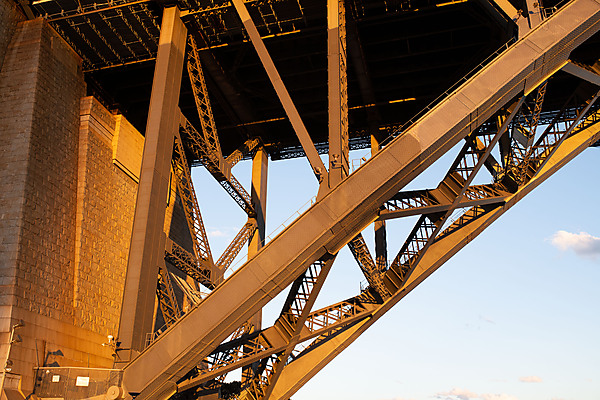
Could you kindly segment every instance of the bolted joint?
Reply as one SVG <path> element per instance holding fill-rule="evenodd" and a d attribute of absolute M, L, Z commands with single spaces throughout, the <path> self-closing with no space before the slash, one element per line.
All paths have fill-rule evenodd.
<path fill-rule="evenodd" d="M 319 183 L 323 182 L 323 180 L 324 178 L 322 169 L 319 167 L 315 167 L 313 170 L 314 173 L 317 178 Z"/>

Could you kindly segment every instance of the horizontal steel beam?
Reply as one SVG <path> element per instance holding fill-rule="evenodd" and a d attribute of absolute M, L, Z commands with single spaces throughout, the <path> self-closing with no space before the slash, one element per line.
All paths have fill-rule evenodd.
<path fill-rule="evenodd" d="M 434 204 L 426 204 L 419 206 L 407 206 L 406 208 L 386 209 L 380 211 L 378 220 L 385 220 L 410 216 L 432 214 L 448 211 L 452 207 L 452 203 L 445 198 L 445 201 Z M 504 202 L 509 193 L 505 192 L 501 192 L 496 189 L 488 192 L 481 190 L 482 195 L 478 198 L 469 197 L 468 194 L 456 205 L 456 208 L 461 208 L 494 204 L 500 203 Z M 425 191 L 424 195 L 418 194 L 419 197 L 435 196 L 437 189 Z M 491 190 L 494 185 L 481 185 L 481 187 L 489 186 Z M 475 186 L 468 189 L 476 188 Z"/>

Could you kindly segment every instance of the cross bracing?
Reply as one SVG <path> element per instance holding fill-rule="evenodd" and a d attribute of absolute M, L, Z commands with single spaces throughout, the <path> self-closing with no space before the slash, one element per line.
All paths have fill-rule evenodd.
<path fill-rule="evenodd" d="M 331 0 L 318 6 L 300 1 L 237 1 L 206 5 L 188 1 L 165 9 L 159 29 L 156 4 L 144 1 L 119 2 L 71 7 L 51 1 L 34 5 L 81 54 L 89 74 L 140 63 L 163 59 L 148 43 L 162 43 L 171 28 L 179 37 L 166 42 L 176 61 L 167 61 L 161 78 L 170 79 L 173 64 L 187 72 L 190 102 L 157 99 L 173 130 L 170 135 L 173 159 L 165 168 L 173 170 L 193 245 L 189 250 L 170 240 L 155 251 L 169 264 L 157 266 L 151 291 L 156 294 L 167 329 L 154 332 L 152 344 L 140 347 L 130 338 L 123 338 L 131 348 L 129 363 L 124 366 L 123 390 L 139 398 L 167 398 L 177 392 L 193 396 L 207 388 L 218 388 L 227 373 L 239 368 L 249 370 L 238 399 L 287 398 L 423 280 L 538 185 L 600 137 L 597 104 L 599 78 L 595 54 L 587 47 L 600 27 L 600 5 L 594 0 L 575 0 L 544 14 L 549 17 L 518 40 L 511 35 L 502 48 L 476 60 L 478 66 L 414 117 L 390 117 L 396 104 L 421 104 L 400 86 L 389 87 L 399 95 L 387 98 L 379 80 L 399 80 L 391 78 L 394 61 L 380 53 L 371 55 L 391 64 L 373 74 L 359 73 L 352 87 L 346 63 L 352 56 L 346 29 L 346 16 L 360 27 L 375 27 L 387 18 L 405 18 L 418 10 L 400 2 L 367 5 Z M 270 242 L 264 243 L 264 200 L 260 193 L 261 172 L 248 190 L 230 173 L 234 164 L 245 158 L 260 164 L 259 152 L 267 150 L 272 158 L 307 155 L 320 186 L 316 203 Z M 330 90 L 327 112 L 329 139 L 314 133 L 322 122 L 298 89 L 287 91 L 302 74 L 290 68 L 281 76 L 277 70 L 289 60 L 266 42 L 296 35 L 322 43 L 328 59 L 339 60 L 316 71 Z M 213 260 L 190 173 L 191 167 L 202 165 L 248 215 L 248 220 L 217 262 Z M 312 307 L 339 250 L 348 245 L 368 283 L 356 296 L 314 311 Z M 389 263 L 381 263 L 381 249 L 372 254 L 360 234 L 371 222 L 395 219 L 418 215 L 417 222 L 400 249 L 385 249 L 395 256 Z M 244 67 L 245 52 L 258 52 L 252 63 L 256 70 L 245 89 L 262 88 L 255 95 L 279 103 L 279 115 L 241 95 L 237 102 L 230 101 L 234 83 L 222 81 L 231 70 L 221 66 L 232 55 L 211 50 L 237 45 L 238 68 Z M 458 143 L 464 145 L 437 187 L 404 192 L 403 187 Z M 274 325 L 263 327 L 252 319 L 269 300 L 289 285 L 289 295 Z M 373 148 L 373 157 L 354 172 L 342 164 L 353 144 Z M 222 276 L 246 242 L 257 243 L 247 262 L 226 278 Z M 286 123 L 295 137 L 278 146 L 265 125 Z M 178 299 L 173 288 L 184 286 L 168 269 L 173 266 L 193 281 Z M 126 15 L 137 7 L 149 18 L 139 20 L 137 29 Z M 326 17 L 328 34 L 317 33 L 311 18 Z M 134 337 L 149 334 L 137 325 L 122 332 Z M 314 154 L 329 152 L 329 164 L 318 166 Z M 206 297 L 198 295 L 198 283 L 213 291 Z M 232 118 L 222 131 L 220 127 L 224 114 Z M 150 290 L 139 282 L 130 292 Z M 423 9 L 436 10 L 436 2 L 426 2 Z M 319 87 L 305 83 L 318 99 Z M 222 132 L 233 127 L 238 140 Z M 331 138 L 340 139 L 341 145 L 333 149 Z M 488 183 L 472 183 L 484 174 Z M 126 295 L 125 301 L 136 303 L 136 296 Z M 332 178 L 335 167 L 345 171 Z M 149 39 L 142 40 L 140 25 Z M 220 94 L 211 95 L 211 84 Z M 112 40 L 102 32 L 113 31 Z M 413 36 L 404 32 L 409 45 Z M 130 30 L 128 42 L 123 26 Z M 117 15 L 124 19 L 118 28 Z M 370 60 L 367 66 L 382 65 Z"/>
<path fill-rule="evenodd" d="M 424 115 L 407 125 L 389 141 L 382 140 L 382 149 L 360 168 L 336 185 L 324 187 L 322 181 L 317 203 L 214 290 L 212 294 L 184 316 L 124 369 L 127 388 L 144 398 L 156 396 L 161 392 L 195 390 L 234 369 L 254 365 L 254 377 L 243 383 L 241 398 L 286 398 L 322 366 L 322 360 L 334 356 L 383 313 L 475 235 L 576 153 L 597 139 L 595 102 L 597 97 L 593 84 L 582 80 L 544 130 L 535 128 L 541 119 L 543 104 L 558 73 L 570 55 L 560 49 L 576 46 L 594 33 L 597 25 L 593 16 L 584 24 L 588 33 L 571 40 L 557 33 L 545 49 L 531 58 L 543 57 L 544 63 L 513 63 L 516 54 L 531 52 L 527 40 L 535 41 L 546 31 L 534 30 L 522 40 L 506 47 L 455 90 L 430 107 Z M 339 249 L 349 243 L 370 285 L 354 298 L 312 314 L 306 307 L 311 304 L 313 286 L 321 279 L 313 263 L 331 256 L 330 263 Z M 409 215 L 422 215 L 392 262 L 382 270 L 378 269 L 356 234 L 380 216 L 389 220 Z M 402 186 L 461 139 L 465 145 L 436 189 L 402 193 Z M 217 346 L 283 287 L 294 282 L 284 310 L 273 326 L 245 333 Z M 187 324 L 200 324 L 217 303 L 226 298 L 233 308 L 222 307 L 223 315 L 229 322 L 200 328 L 196 335 L 181 339 Z M 141 362 L 165 351 L 165 346 L 187 348 L 155 376 Z M 544 23 L 560 23 L 584 3 L 573 3 Z M 493 77 L 495 83 L 501 70 L 506 79 L 484 93 L 472 90 Z M 471 185 L 478 173 L 489 174 L 489 185 Z M 448 131 L 435 128 L 444 114 Z M 351 194 L 350 204 L 340 205 L 337 200 Z M 474 111 L 467 108 L 460 114 L 465 102 L 478 105 Z M 573 145 L 565 154 L 559 150 L 565 142 Z M 448 219 L 458 209 L 464 210 L 455 220 Z M 258 270 L 265 280 L 253 279 Z M 312 223 L 312 215 L 318 216 L 319 224 Z M 295 310 L 290 320 L 287 310 Z M 315 356 L 321 361 L 312 364 Z"/>

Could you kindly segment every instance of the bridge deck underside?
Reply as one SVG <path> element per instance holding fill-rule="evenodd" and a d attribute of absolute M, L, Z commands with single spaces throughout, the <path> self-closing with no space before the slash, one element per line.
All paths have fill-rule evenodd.
<path fill-rule="evenodd" d="M 350 143 L 352 149 L 369 147 L 374 123 L 381 134 L 387 135 L 415 114 L 475 66 L 514 36 L 516 25 L 488 0 L 469 0 L 448 6 L 446 0 L 424 0 L 408 2 L 377 1 L 349 1 L 347 16 Z M 160 7 L 153 1 L 142 0 L 100 1 L 64 1 L 50 0 L 34 4 L 34 11 L 47 19 L 83 58 L 90 93 L 102 99 L 110 108 L 119 110 L 143 133 L 145 128 L 160 26 Z M 224 154 L 228 155 L 251 137 L 260 137 L 273 159 L 303 156 L 303 152 L 291 126 L 231 3 L 185 0 L 178 3 L 188 30 L 194 34 L 199 44 Z M 305 0 L 247 1 L 248 8 L 319 152 L 327 152 L 327 32 L 325 3 Z M 180 103 L 183 113 L 194 123 L 198 123 L 190 83 L 184 78 Z M 365 97 L 365 89 L 373 95 Z"/>

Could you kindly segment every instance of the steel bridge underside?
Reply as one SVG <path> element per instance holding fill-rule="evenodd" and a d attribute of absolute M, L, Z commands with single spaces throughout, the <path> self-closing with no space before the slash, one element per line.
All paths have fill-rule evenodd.
<path fill-rule="evenodd" d="M 598 32 L 600 28 L 600 1 L 575 0 L 539 10 L 539 20 L 520 21 L 513 3 L 502 6 L 482 0 L 456 1 L 353 1 L 256 0 L 155 2 L 151 1 L 69 2 L 53 0 L 33 2 L 28 14 L 45 17 L 82 57 L 89 91 L 111 107 L 120 110 L 146 135 L 122 312 L 120 332 L 124 393 L 140 399 L 166 399 L 176 393 L 198 396 L 221 386 L 227 373 L 240 368 L 244 371 L 240 399 L 287 399 L 388 310 L 500 216 L 579 153 L 600 140 Z M 275 237 L 265 240 L 267 158 L 276 159 L 306 156 L 320 187 L 315 203 Z M 190 173 L 193 166 L 204 166 L 249 218 L 217 261 L 211 252 Z M 318 310 L 312 308 L 339 250 L 348 245 L 368 284 L 357 296 Z M 193 245 L 186 247 L 164 235 L 165 198 L 173 179 Z M 437 188 L 408 191 L 402 189 L 448 151 L 462 144 L 461 150 Z M 392 261 L 388 263 L 385 224 L 410 215 L 420 217 Z M 265 328 L 255 317 L 267 303 L 287 288 L 289 292 L 277 322 Z M 252 159 L 252 186 L 248 191 L 234 176 L 231 169 L 242 159 Z M 349 150 L 371 147 L 371 158 L 351 173 Z M 361 233 L 373 223 L 377 232 L 374 258 Z M 227 277 L 226 272 L 248 242 L 248 261 Z M 175 268 L 187 275 L 192 286 L 177 281 L 169 270 Z M 167 329 L 155 330 L 155 303 Z M 184 311 L 174 290 L 181 290 L 191 308 Z M 476 175 L 488 175 L 489 184 L 473 184 Z M 201 286 L 211 293 L 205 297 L 194 290 Z M 326 153 L 330 159 L 324 164 L 319 155 Z M 147 346 L 146 334 L 155 337 Z"/>
<path fill-rule="evenodd" d="M 180 318 L 124 369 L 125 389 L 141 398 L 160 398 L 205 382 L 218 373 L 198 367 L 214 352 L 232 351 L 236 344 L 218 346 L 280 292 L 306 275 L 313 265 L 323 272 L 340 249 L 350 243 L 356 248 L 361 246 L 357 235 L 370 224 L 385 215 L 381 208 L 393 200 L 407 200 L 405 209 L 422 217 L 393 264 L 382 269 L 363 267 L 370 286 L 356 298 L 310 314 L 305 310 L 312 296 L 305 293 L 302 305 L 291 318 L 287 309 L 272 328 L 263 329 L 259 335 L 247 335 L 245 344 L 265 358 L 277 355 L 261 367 L 266 376 L 242 394 L 248 398 L 286 398 L 426 277 L 521 198 L 582 150 L 598 140 L 598 129 L 593 105 L 597 96 L 591 88 L 579 88 L 576 96 L 582 104 L 568 103 L 562 112 L 572 116 L 558 118 L 566 127 L 560 131 L 556 112 L 550 124 L 554 129 L 539 136 L 536 127 L 541 117 L 542 102 L 550 79 L 562 70 L 574 75 L 591 86 L 600 82 L 594 69 L 569 62 L 570 53 L 599 30 L 600 4 L 591 0 L 577 0 L 570 3 L 505 50 L 444 98 L 382 145 L 382 149 L 360 168 L 322 191 L 316 203 L 215 289 L 200 304 Z M 466 140 L 465 148 L 439 187 L 426 193 L 403 193 L 402 188 L 461 140 Z M 475 174 L 483 167 L 493 173 L 492 183 L 484 188 L 470 186 Z M 313 347 L 294 357 L 288 347 L 314 337 Z M 451 210 L 464 207 L 465 212 L 458 220 L 445 225 Z M 337 315 L 318 326 L 309 325 L 330 312 Z M 236 366 L 246 365 L 259 358 L 241 355 Z M 307 279 L 317 288 L 320 272 L 313 271 Z M 501 161 L 492 160 L 491 151 L 499 143 Z M 188 377 L 191 368 L 197 368 L 197 377 Z"/>

